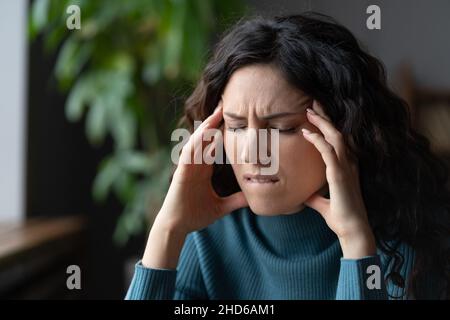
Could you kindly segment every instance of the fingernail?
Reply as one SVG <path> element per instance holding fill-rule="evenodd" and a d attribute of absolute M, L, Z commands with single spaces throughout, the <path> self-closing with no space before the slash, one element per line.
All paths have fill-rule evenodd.
<path fill-rule="evenodd" d="M 214 111 L 214 113 L 218 112 L 221 108 L 223 106 L 220 105 L 216 107 Z"/>
<path fill-rule="evenodd" d="M 304 134 L 311 134 L 311 131 L 305 128 L 303 128 L 301 129 Z"/>
<path fill-rule="evenodd" d="M 313 110 L 314 109 L 308 108 L 305 110 L 311 114 L 316 115 L 318 114 Z"/>

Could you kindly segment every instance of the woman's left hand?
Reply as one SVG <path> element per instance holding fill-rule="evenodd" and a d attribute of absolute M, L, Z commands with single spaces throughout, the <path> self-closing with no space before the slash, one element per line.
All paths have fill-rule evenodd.
<path fill-rule="evenodd" d="M 319 132 L 312 132 L 306 129 L 302 129 L 304 138 L 313 144 L 320 153 L 326 166 L 326 177 L 329 189 L 330 199 L 324 198 L 318 191 L 305 201 L 305 204 L 317 211 L 322 215 L 328 225 L 337 236 L 340 242 L 344 258 L 355 259 L 376 254 L 376 248 L 375 239 L 367 218 L 367 214 L 360 188 L 358 162 L 350 153 L 345 143 L 341 132 L 336 129 L 318 102 L 314 100 L 313 107 L 307 113 L 308 120 L 317 128 Z"/>

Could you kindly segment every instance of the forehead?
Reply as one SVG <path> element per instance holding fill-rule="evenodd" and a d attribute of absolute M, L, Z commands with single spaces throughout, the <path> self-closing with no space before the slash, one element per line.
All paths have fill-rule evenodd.
<path fill-rule="evenodd" d="M 251 109 L 260 114 L 269 114 L 273 112 L 288 111 L 299 111 L 310 99 L 305 93 L 288 83 L 281 73 L 275 66 L 267 64 L 256 64 L 241 68 L 234 72 L 230 78 L 225 88 L 222 96 L 224 109 L 235 112 L 245 112 Z"/>

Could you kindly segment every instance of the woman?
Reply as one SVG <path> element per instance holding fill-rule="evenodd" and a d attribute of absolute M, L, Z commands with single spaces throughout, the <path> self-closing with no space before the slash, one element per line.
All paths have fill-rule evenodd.
<path fill-rule="evenodd" d="M 244 163 L 233 161 L 231 165 L 181 164 L 175 170 L 167 196 L 150 232 L 144 256 L 138 263 L 126 299 L 428 299 L 449 297 L 449 270 L 450 200 L 446 189 L 447 169 L 430 151 L 429 142 L 411 128 L 407 105 L 387 88 L 384 68 L 379 61 L 361 49 L 353 35 L 344 27 L 329 17 L 315 13 L 271 18 L 256 18 L 238 23 L 220 41 L 195 90 L 187 101 L 183 122 L 193 131 L 193 120 L 203 120 L 182 150 L 182 157 L 193 156 L 207 129 L 220 128 L 224 134 L 224 150 L 230 160 L 242 159 Z M 254 144 L 246 133 L 251 129 L 279 129 L 279 171 L 268 178 L 257 174 L 264 164 L 248 162 L 250 145 Z M 232 147 L 233 138 L 246 142 L 237 148 Z"/>

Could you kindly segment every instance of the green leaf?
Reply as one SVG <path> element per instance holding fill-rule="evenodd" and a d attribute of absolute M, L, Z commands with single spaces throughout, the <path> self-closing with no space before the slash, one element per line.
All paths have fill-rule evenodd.
<path fill-rule="evenodd" d="M 128 172 L 135 174 L 141 174 L 148 173 L 152 166 L 152 160 L 148 154 L 142 152 L 136 151 L 130 151 L 124 152 L 120 155 L 120 162 L 122 167 Z"/>
<path fill-rule="evenodd" d="M 161 71 L 162 71 L 160 62 L 158 61 L 153 61 L 149 62 L 145 65 L 143 73 L 143 77 L 144 81 L 150 85 L 153 85 L 157 83 L 161 78 Z"/>
<path fill-rule="evenodd" d="M 67 82 L 70 84 L 73 80 L 78 74 L 90 57 L 92 50 L 92 46 L 90 42 L 81 43 L 76 37 L 72 36 L 66 40 L 58 56 L 55 68 L 55 74 L 58 79 L 62 82 Z"/>
<path fill-rule="evenodd" d="M 72 89 L 69 93 L 66 103 L 65 111 L 66 117 L 69 121 L 75 122 L 80 120 L 83 114 L 85 106 L 95 97 L 95 73 L 90 73 L 84 75 L 77 81 Z"/>
<path fill-rule="evenodd" d="M 122 247 L 125 245 L 128 240 L 130 236 L 128 229 L 127 223 L 126 222 L 128 214 L 129 213 L 122 213 L 118 219 L 115 230 L 113 234 L 113 241 L 118 245 Z"/>
<path fill-rule="evenodd" d="M 147 225 L 146 220 L 146 213 L 148 194 L 148 187 L 147 183 L 143 182 L 138 185 L 135 193 L 133 198 L 126 206 L 122 214 L 119 218 L 113 237 L 115 242 L 120 245 L 124 245 L 128 240 L 130 236 L 142 232 Z"/>
<path fill-rule="evenodd" d="M 136 142 L 137 124 L 136 118 L 133 115 L 130 110 L 122 108 L 116 108 L 116 112 L 113 113 L 113 117 L 115 125 L 111 128 L 113 137 L 115 141 L 115 145 L 118 150 L 129 149 L 133 148 Z"/>
<path fill-rule="evenodd" d="M 59 46 L 64 40 L 67 36 L 68 32 L 69 32 L 67 28 L 58 28 L 54 29 L 50 29 L 47 33 L 45 39 L 45 50 L 48 52 L 52 52 L 56 51 Z"/>
<path fill-rule="evenodd" d="M 187 2 L 183 0 L 173 2 L 173 7 L 169 10 L 168 17 L 169 21 L 165 36 L 165 50 L 163 64 L 165 74 L 168 79 L 175 79 L 179 74 L 180 64 L 180 60 L 182 48 L 184 34 L 183 30 L 187 11 Z"/>
<path fill-rule="evenodd" d="M 121 169 L 120 168 L 113 157 L 105 159 L 100 167 L 99 171 L 96 176 L 94 180 L 93 187 L 93 196 L 96 201 L 104 201 L 111 189 L 115 180 L 120 173 Z"/>
<path fill-rule="evenodd" d="M 97 145 L 103 142 L 104 138 L 106 134 L 107 111 L 107 106 L 103 102 L 102 96 L 95 98 L 95 101 L 89 109 L 89 112 L 87 113 L 86 126 L 86 132 L 87 136 L 92 144 Z"/>
<path fill-rule="evenodd" d="M 40 32 L 43 30 L 47 23 L 48 19 L 49 0 L 36 0 L 32 3 L 31 12 L 30 31 L 30 35 L 32 39 Z"/>
<path fill-rule="evenodd" d="M 132 199 L 135 193 L 136 185 L 136 181 L 135 177 L 131 174 L 123 170 L 122 170 L 118 177 L 117 178 L 114 184 L 114 189 L 115 193 L 118 197 L 122 203 L 129 203 Z"/>

